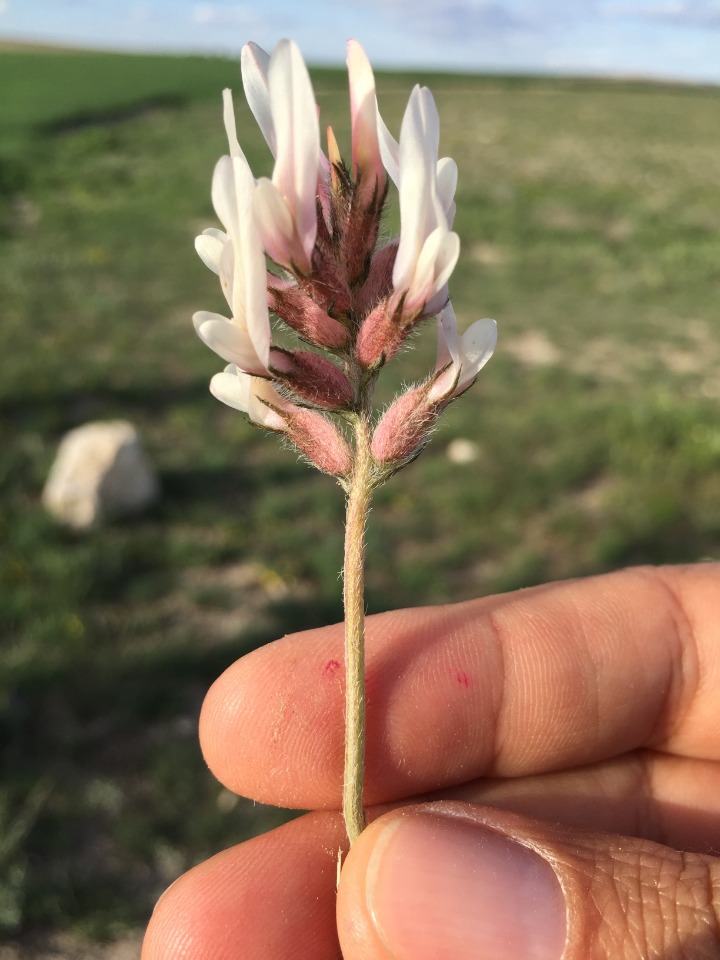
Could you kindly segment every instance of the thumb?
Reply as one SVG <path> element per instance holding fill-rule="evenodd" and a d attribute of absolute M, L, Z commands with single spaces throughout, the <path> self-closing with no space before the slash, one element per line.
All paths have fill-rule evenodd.
<path fill-rule="evenodd" d="M 344 960 L 480 960 L 675 960 L 719 956 L 720 861 L 697 854 L 685 854 L 646 840 L 588 832 L 471 804 L 440 802 L 399 809 L 375 821 L 361 836 L 346 859 L 338 892 L 338 925 Z"/>

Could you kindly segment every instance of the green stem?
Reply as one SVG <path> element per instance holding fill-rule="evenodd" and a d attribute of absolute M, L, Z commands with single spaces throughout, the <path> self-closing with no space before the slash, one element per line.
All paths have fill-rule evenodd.
<path fill-rule="evenodd" d="M 372 460 L 370 449 L 370 432 L 367 414 L 363 411 L 357 415 L 355 423 L 355 465 L 348 489 L 346 513 L 344 569 L 346 711 L 345 757 L 343 792 L 343 814 L 351 846 L 365 827 L 365 821 L 362 802 L 365 745 L 364 596 L 365 531 L 371 496 L 371 482 Z"/>

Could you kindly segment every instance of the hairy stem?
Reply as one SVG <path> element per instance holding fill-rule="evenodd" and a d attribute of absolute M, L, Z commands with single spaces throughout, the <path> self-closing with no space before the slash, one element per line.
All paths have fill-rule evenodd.
<path fill-rule="evenodd" d="M 365 827 L 362 798 L 365 748 L 364 593 L 365 530 L 371 495 L 371 473 L 370 432 L 367 414 L 363 411 L 357 415 L 355 423 L 355 465 L 348 489 L 345 536 L 344 574 L 346 706 L 345 758 L 343 792 L 343 814 L 351 846 Z"/>

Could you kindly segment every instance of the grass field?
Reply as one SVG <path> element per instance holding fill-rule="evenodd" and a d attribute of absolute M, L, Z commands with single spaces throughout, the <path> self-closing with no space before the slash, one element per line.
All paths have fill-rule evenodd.
<path fill-rule="evenodd" d="M 278 821 L 282 815 L 233 798 L 206 773 L 196 744 L 196 719 L 205 689 L 220 671 L 250 647 L 291 630 L 340 618 L 339 583 L 343 505 L 341 491 L 210 397 L 206 384 L 220 363 L 192 333 L 191 312 L 222 307 L 216 282 L 194 255 L 193 236 L 215 222 L 208 195 L 212 167 L 224 148 L 219 91 L 239 84 L 239 67 L 230 61 L 5 50 L 1 54 L 0 145 L 0 924 L 8 938 L 59 930 L 79 938 L 112 938 L 143 922 L 161 889 L 192 862 Z M 720 89 L 586 81 L 389 75 L 379 77 L 380 108 L 395 132 L 413 81 L 430 83 L 443 119 L 443 148 L 461 167 L 457 222 L 464 249 L 451 290 L 461 322 L 494 315 L 500 327 L 499 351 L 471 393 L 451 409 L 431 446 L 415 465 L 378 493 L 369 534 L 368 609 L 453 600 L 638 562 L 685 561 L 720 555 Z M 88 419 L 133 419 L 161 476 L 163 497 L 144 518 L 77 537 L 57 527 L 40 508 L 39 496 L 60 435 Z M 315 73 L 318 101 L 344 144 L 348 135 L 345 81 L 340 71 Z M 380 398 L 427 369 L 435 349 L 430 335 L 418 338 Z M 238 95 L 240 138 L 258 175 L 270 171 L 270 159 Z M 477 443 L 478 459 L 459 466 L 448 461 L 448 444 L 459 437 Z"/>

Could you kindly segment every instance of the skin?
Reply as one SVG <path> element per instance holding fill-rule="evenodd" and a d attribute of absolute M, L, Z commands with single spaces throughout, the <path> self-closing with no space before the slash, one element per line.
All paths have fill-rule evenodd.
<path fill-rule="evenodd" d="M 342 625 L 289 636 L 247 655 L 227 670 L 209 691 L 199 724 L 202 747 L 211 770 L 229 789 L 264 802 L 316 811 L 262 836 L 225 851 L 187 873 L 162 897 L 149 924 L 142 960 L 285 960 L 337 960 L 341 949 L 346 960 L 387 960 L 391 956 L 377 934 L 364 892 L 369 861 L 384 828 L 398 817 L 460 816 L 533 846 L 554 865 L 568 905 L 568 932 L 563 960 L 710 957 L 719 955 L 720 827 L 720 563 L 682 567 L 637 569 L 448 606 L 398 611 L 367 619 L 368 735 L 365 798 L 372 820 L 346 861 L 336 898 L 336 859 L 345 835 L 338 813 L 342 768 Z M 667 879 L 663 898 L 654 890 L 659 875 Z M 618 902 L 625 908 L 614 912 L 606 905 Z"/>

